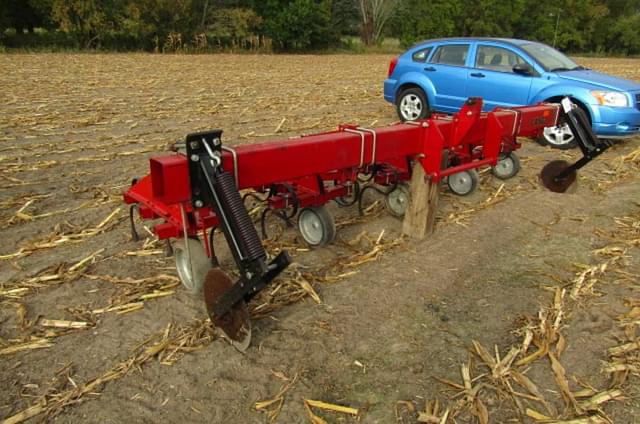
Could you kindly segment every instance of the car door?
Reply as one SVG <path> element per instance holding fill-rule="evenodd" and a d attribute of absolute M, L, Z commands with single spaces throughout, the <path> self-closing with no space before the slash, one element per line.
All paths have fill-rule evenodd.
<path fill-rule="evenodd" d="M 473 67 L 468 69 L 468 76 L 466 86 L 466 97 L 482 97 L 484 102 L 483 110 L 491 110 L 497 106 L 515 106 L 528 104 L 533 76 L 513 72 L 513 66 L 517 64 L 527 64 L 526 60 L 512 49 L 495 45 L 478 43 L 475 52 Z"/>
<path fill-rule="evenodd" d="M 433 84 L 435 93 L 435 101 L 431 108 L 439 111 L 450 112 L 455 112 L 461 107 L 466 99 L 466 83 L 468 70 L 465 66 L 467 61 L 470 43 L 463 43 L 458 42 L 439 45 L 435 50 L 428 63 L 425 63 L 424 70 L 425 75 L 430 79 Z"/>

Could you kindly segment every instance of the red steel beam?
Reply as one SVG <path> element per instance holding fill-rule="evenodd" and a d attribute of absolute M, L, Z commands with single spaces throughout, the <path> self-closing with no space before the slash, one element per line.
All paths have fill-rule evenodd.
<path fill-rule="evenodd" d="M 481 99 L 470 99 L 460 112 L 452 116 L 437 114 L 427 120 L 393 125 L 372 130 L 350 125 L 339 126 L 339 130 L 320 134 L 239 146 L 232 149 L 225 146 L 222 160 L 224 169 L 235 175 L 240 190 L 249 188 L 261 190 L 273 184 L 290 183 L 306 187 L 305 196 L 316 199 L 318 204 L 328 201 L 332 194 L 322 193 L 322 182 L 367 171 L 369 165 L 378 164 L 392 165 L 405 180 L 409 177 L 410 161 L 419 160 L 427 175 L 437 180 L 453 173 L 482 166 L 495 165 L 501 153 L 509 153 L 519 147 L 516 136 L 535 136 L 545 127 L 556 125 L 560 105 L 545 104 L 509 109 L 499 109 L 483 114 Z M 184 224 L 182 218 L 184 213 L 190 219 L 186 226 L 188 233 L 194 235 L 201 229 L 217 225 L 216 217 L 207 207 L 194 211 L 192 207 L 187 160 L 182 153 L 151 158 L 151 174 L 132 186 L 125 194 L 126 203 L 140 203 L 142 218 L 163 218 L 166 222 L 155 228 L 161 238 L 174 237 L 182 233 Z M 447 170 L 442 168 L 445 151 L 451 164 Z"/>

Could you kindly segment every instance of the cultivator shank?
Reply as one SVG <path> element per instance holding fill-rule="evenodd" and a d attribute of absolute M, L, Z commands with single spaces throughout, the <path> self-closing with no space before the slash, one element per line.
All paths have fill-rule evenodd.
<path fill-rule="evenodd" d="M 263 236 L 265 216 L 270 212 L 289 222 L 297 213 L 299 233 L 310 246 L 320 246 L 331 242 L 335 234 L 333 219 L 324 205 L 332 199 L 342 206 L 361 203 L 363 193 L 370 187 L 385 194 L 387 207 L 396 216 L 403 216 L 410 193 L 405 184 L 410 178 L 413 164 L 420 163 L 430 181 L 437 182 L 446 178 L 451 189 L 458 194 L 466 195 L 476 186 L 465 182 L 477 182 L 476 169 L 483 166 L 494 166 L 494 174 L 500 178 L 509 178 L 517 173 L 520 166 L 514 151 L 519 149 L 518 136 L 537 136 L 544 127 L 555 126 L 561 112 L 566 113 L 585 156 L 583 160 L 565 168 L 551 170 L 541 179 L 560 185 L 569 179 L 571 174 L 607 148 L 595 139 L 574 109 L 562 112 L 558 104 L 543 104 L 483 113 L 481 99 L 473 98 L 468 100 L 460 112 L 452 116 L 435 114 L 426 120 L 371 129 L 345 124 L 332 132 L 230 148 L 222 144 L 220 130 L 190 134 L 176 153 L 150 159 L 150 174 L 135 183 L 125 194 L 125 201 L 137 207 L 141 218 L 163 220 L 153 228 L 159 239 L 179 239 L 174 245 L 179 274 L 186 286 L 196 293 L 203 291 L 209 316 L 239 349 L 247 348 L 250 336 L 250 326 L 246 303 L 290 264 L 290 257 L 283 251 L 270 261 L 238 190 L 250 190 L 250 195 L 265 202 L 265 210 L 261 218 Z M 239 278 L 235 283 L 218 268 L 212 241 L 215 228 L 222 230 L 239 272 Z"/>

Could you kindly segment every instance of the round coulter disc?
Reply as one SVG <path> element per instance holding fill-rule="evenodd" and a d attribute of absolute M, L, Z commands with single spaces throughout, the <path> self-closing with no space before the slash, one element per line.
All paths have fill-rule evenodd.
<path fill-rule="evenodd" d="M 566 192 L 576 181 L 577 174 L 575 170 L 561 180 L 556 180 L 556 177 L 570 166 L 569 163 L 563 160 L 556 160 L 550 162 L 544 166 L 540 174 L 540 181 L 546 188 L 553 192 L 562 193 Z"/>
<path fill-rule="evenodd" d="M 233 346 L 240 351 L 245 351 L 249 346 L 251 339 L 251 324 L 247 306 L 244 300 L 242 300 L 232 307 L 230 311 L 220 317 L 213 314 L 213 307 L 220 298 L 233 287 L 233 282 L 226 273 L 219 268 L 212 268 L 207 274 L 204 283 L 204 295 L 207 311 L 212 321 L 225 335 Z"/>

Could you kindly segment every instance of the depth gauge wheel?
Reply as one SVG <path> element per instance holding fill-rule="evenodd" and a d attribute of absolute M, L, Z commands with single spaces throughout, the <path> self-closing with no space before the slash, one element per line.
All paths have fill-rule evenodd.
<path fill-rule="evenodd" d="M 447 184 L 450 190 L 457 195 L 461 196 L 465 196 L 470 194 L 476 190 L 478 183 L 479 178 L 476 169 L 472 169 L 470 170 L 462 171 L 448 176 L 447 180 Z"/>
<path fill-rule="evenodd" d="M 395 189 L 386 194 L 384 201 L 387 210 L 393 217 L 401 218 L 405 215 L 410 199 L 410 190 L 408 184 L 404 183 L 398 183 Z"/>
<path fill-rule="evenodd" d="M 327 211 L 325 206 L 305 207 L 300 212 L 298 218 L 298 228 L 305 242 L 312 247 L 319 247 L 324 246 L 332 242 L 336 234 L 335 222 L 331 214 Z"/>
<path fill-rule="evenodd" d="M 509 179 L 517 175 L 521 168 L 519 159 L 517 155 L 513 152 L 505 155 L 501 155 L 495 167 L 492 168 L 492 174 L 496 177 L 503 180 Z"/>
<path fill-rule="evenodd" d="M 186 244 L 184 239 L 177 240 L 172 243 L 178 275 L 184 288 L 193 294 L 197 294 L 201 293 L 204 281 L 207 273 L 211 268 L 211 263 L 202 244 L 198 239 L 188 238 Z"/>

